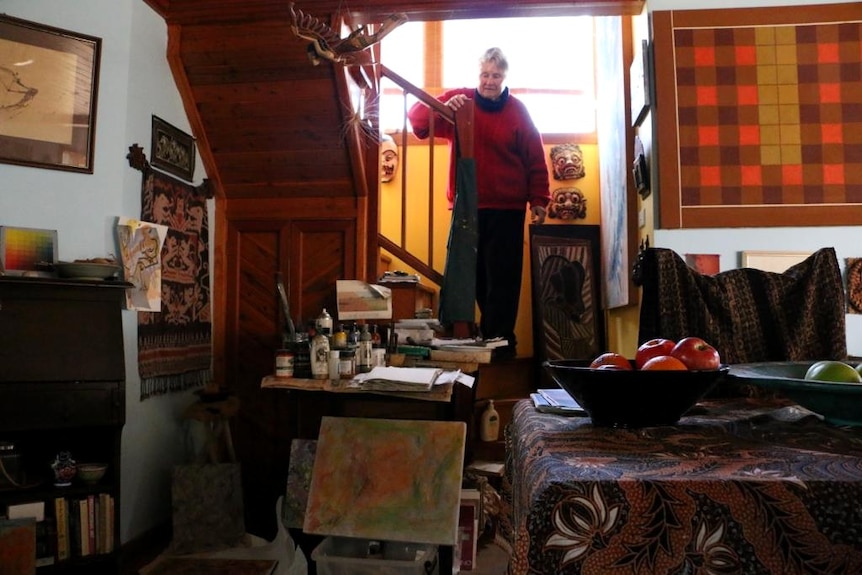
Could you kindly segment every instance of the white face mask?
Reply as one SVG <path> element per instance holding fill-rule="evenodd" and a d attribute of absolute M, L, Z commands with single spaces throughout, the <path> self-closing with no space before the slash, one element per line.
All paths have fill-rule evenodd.
<path fill-rule="evenodd" d="M 391 181 L 394 177 L 398 167 L 398 148 L 394 141 L 384 140 L 380 146 L 380 172 L 381 182 L 387 183 Z"/>

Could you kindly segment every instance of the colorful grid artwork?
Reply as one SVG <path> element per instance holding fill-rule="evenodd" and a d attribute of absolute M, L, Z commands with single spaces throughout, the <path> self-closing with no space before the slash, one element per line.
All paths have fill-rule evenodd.
<path fill-rule="evenodd" d="M 57 263 L 57 234 L 56 230 L 0 226 L 0 269 L 8 273 L 23 272 L 37 269 L 37 264 L 41 262 Z"/>
<path fill-rule="evenodd" d="M 673 12 L 671 17 L 658 17 L 656 65 L 659 111 L 659 143 L 664 157 L 659 159 L 663 197 L 662 227 L 704 227 L 752 225 L 819 225 L 857 219 L 862 207 L 862 24 L 858 11 L 833 14 L 826 7 L 814 14 L 805 10 L 797 15 L 775 10 L 714 10 L 709 13 Z M 669 184 L 679 194 L 666 193 Z M 854 213 L 841 209 L 852 205 Z M 745 221 L 733 219 L 744 213 Z"/>
<path fill-rule="evenodd" d="M 677 30 L 675 34 L 677 61 L 681 191 L 683 205 L 772 204 L 805 204 L 862 202 L 862 103 L 858 97 L 862 84 L 862 22 L 823 25 Z"/>

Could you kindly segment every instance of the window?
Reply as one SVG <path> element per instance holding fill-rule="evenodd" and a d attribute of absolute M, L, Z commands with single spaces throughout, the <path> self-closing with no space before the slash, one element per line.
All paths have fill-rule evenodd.
<path fill-rule="evenodd" d="M 488 47 L 499 46 L 510 60 L 507 82 L 510 92 L 526 104 L 536 125 L 543 134 L 589 134 L 595 132 L 595 95 L 593 61 L 594 26 L 592 17 L 577 17 L 484 19 L 480 20 L 456 20 L 444 22 L 407 22 L 389 34 L 381 43 L 381 60 L 384 65 L 417 86 L 434 95 L 446 89 L 476 86 L 478 74 L 478 59 Z M 379 116 L 383 131 L 402 129 L 404 120 L 404 101 L 400 90 L 389 79 L 384 79 Z M 414 102 L 408 98 L 408 106 Z"/>

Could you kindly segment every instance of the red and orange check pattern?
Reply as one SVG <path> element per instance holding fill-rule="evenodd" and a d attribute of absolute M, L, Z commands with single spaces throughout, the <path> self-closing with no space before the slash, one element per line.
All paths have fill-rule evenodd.
<path fill-rule="evenodd" d="M 811 205 L 862 203 L 862 21 L 821 24 L 711 28 L 676 28 L 673 33 L 676 68 L 676 91 L 679 152 L 680 200 L 682 206 Z"/>

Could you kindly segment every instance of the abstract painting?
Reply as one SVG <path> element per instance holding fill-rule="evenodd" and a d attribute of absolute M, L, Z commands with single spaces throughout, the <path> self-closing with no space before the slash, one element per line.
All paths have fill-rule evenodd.
<path fill-rule="evenodd" d="M 456 422 L 327 417 L 322 418 L 303 528 L 306 533 L 443 545 L 456 545 L 466 431 L 465 422 Z"/>

